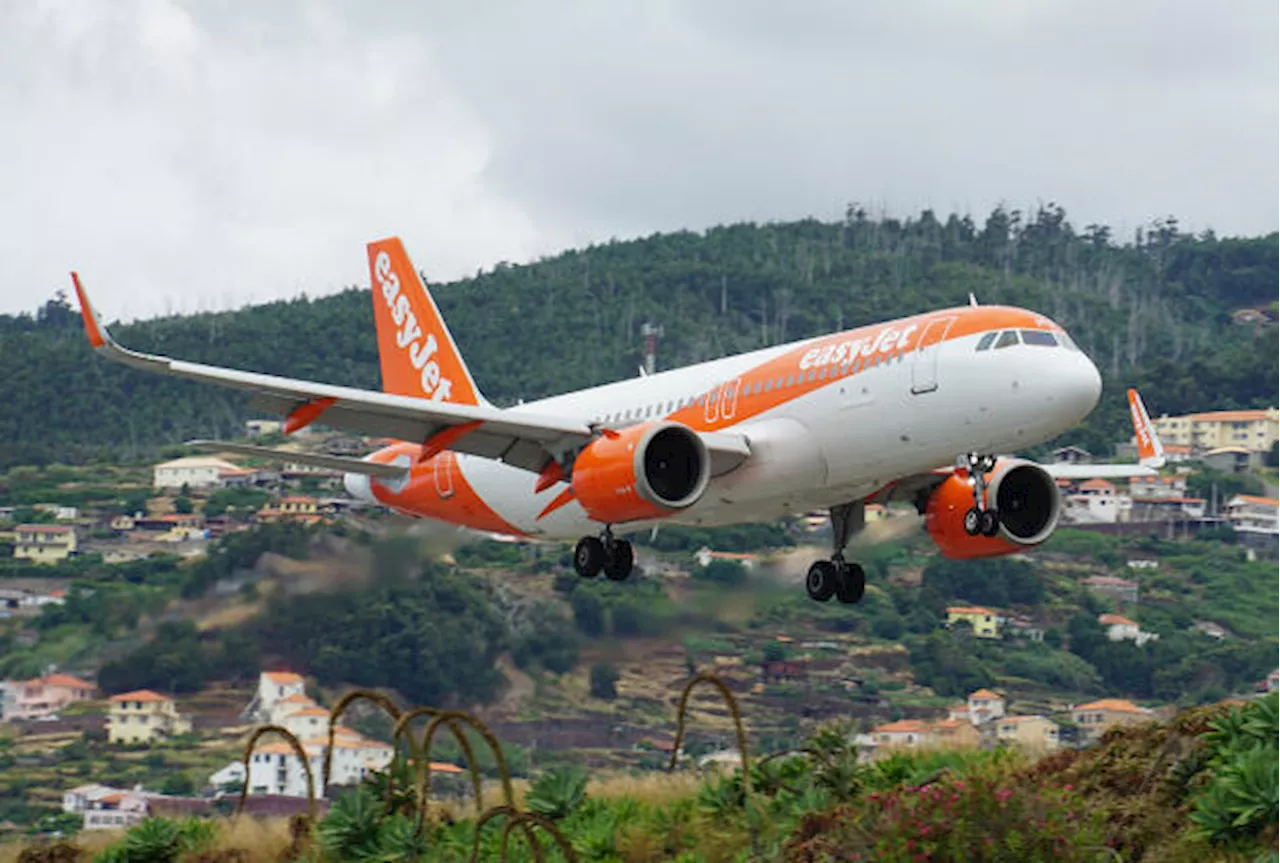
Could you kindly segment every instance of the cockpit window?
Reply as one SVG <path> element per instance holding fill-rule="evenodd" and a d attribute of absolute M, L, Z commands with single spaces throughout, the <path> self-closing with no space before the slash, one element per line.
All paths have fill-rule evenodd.
<path fill-rule="evenodd" d="M 1055 335 L 1051 332 L 1040 330 L 1021 330 L 1021 337 L 1024 344 L 1034 346 L 1041 346 L 1056 347 L 1058 343 Z"/>
<path fill-rule="evenodd" d="M 975 348 L 976 351 L 983 351 L 988 350 L 999 333 L 995 332 L 989 332 L 982 336 Z"/>
<path fill-rule="evenodd" d="M 1064 331 L 1058 334 L 1061 344 L 1068 349 L 1074 351 L 1079 351 L 1078 347 L 1067 333 Z"/>
<path fill-rule="evenodd" d="M 1017 331 L 1012 330 L 1001 333 L 999 338 L 995 345 L 996 349 L 1004 348 L 1018 344 L 1019 342 Z"/>

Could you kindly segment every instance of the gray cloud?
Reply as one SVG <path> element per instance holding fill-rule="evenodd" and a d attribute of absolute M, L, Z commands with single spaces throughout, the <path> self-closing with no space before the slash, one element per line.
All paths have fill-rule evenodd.
<path fill-rule="evenodd" d="M 418 264 L 439 279 L 615 236 L 746 219 L 835 217 L 851 199 L 905 214 L 926 207 L 983 214 L 997 202 L 1059 201 L 1076 223 L 1103 222 L 1127 229 L 1170 213 L 1191 227 L 1250 234 L 1277 228 L 1277 8 L 1274 3 L 1010 2 L 884 4 L 729 2 L 435 4 L 279 3 L 248 9 L 164 0 L 0 2 L 0 286 L 0 311 L 34 308 L 78 266 L 108 316 L 213 307 L 366 281 L 362 244 L 371 237 L 400 232 Z"/>

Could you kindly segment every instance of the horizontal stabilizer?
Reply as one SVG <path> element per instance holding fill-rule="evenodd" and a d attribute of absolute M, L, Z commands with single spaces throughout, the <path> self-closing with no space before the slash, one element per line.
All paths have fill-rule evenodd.
<path fill-rule="evenodd" d="M 387 480 L 396 480 L 404 478 L 408 471 L 407 467 L 389 464 L 381 464 L 353 458 L 320 454 L 296 452 L 252 445 L 208 440 L 187 441 L 187 446 L 204 451 L 233 453 L 285 463 L 301 464 L 339 472 L 359 474 Z"/>

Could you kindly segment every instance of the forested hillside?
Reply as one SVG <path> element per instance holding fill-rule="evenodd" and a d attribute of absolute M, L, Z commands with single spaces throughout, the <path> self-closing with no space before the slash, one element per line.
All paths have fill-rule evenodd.
<path fill-rule="evenodd" d="M 1276 306 L 1277 236 L 1235 239 L 1181 233 L 1173 220 L 1160 221 L 1121 244 L 1102 225 L 1076 229 L 1052 203 L 1032 214 L 998 208 L 981 224 L 961 216 L 873 220 L 856 205 L 837 223 L 742 224 L 595 246 L 524 266 L 501 265 L 477 277 L 431 288 L 482 390 L 498 404 L 534 398 L 635 374 L 641 351 L 640 325 L 648 320 L 664 326 L 658 364 L 668 367 L 966 301 L 970 291 L 983 303 L 1013 303 L 1041 310 L 1066 326 L 1102 369 L 1107 386 L 1102 407 L 1072 438 L 1100 449 L 1126 432 L 1122 387 L 1138 383 L 1153 413 L 1271 404 L 1277 390 L 1276 325 L 1235 325 L 1229 314 L 1238 308 Z M 54 301 L 32 316 L 0 316 L 0 465 L 95 456 L 107 447 L 132 458 L 186 438 L 237 434 L 246 411 L 238 394 L 140 374 L 92 358 L 74 308 Z M 195 360 L 361 387 L 378 387 L 378 366 L 369 294 L 354 288 L 333 296 L 272 303 L 231 312 L 152 320 L 116 328 L 117 337 L 130 347 Z"/>

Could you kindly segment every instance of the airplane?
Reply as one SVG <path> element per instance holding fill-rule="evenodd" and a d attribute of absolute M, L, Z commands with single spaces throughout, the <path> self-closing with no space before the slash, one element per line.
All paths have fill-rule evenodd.
<path fill-rule="evenodd" d="M 580 576 L 625 580 L 635 567 L 632 544 L 616 535 L 668 524 L 712 526 L 770 520 L 821 508 L 829 512 L 833 555 L 810 566 L 804 584 L 812 600 L 857 603 L 865 593 L 865 570 L 843 556 L 848 540 L 864 526 L 866 504 L 908 500 L 924 518 L 924 528 L 944 555 L 958 559 L 1004 555 L 1038 546 L 1054 532 L 1060 515 L 1059 479 L 1151 475 L 1165 462 L 1161 445 L 1137 391 L 1127 391 L 1140 459 L 1136 465 L 1045 465 L 1000 454 L 1038 445 L 1075 426 L 1093 410 L 1101 394 L 1100 372 L 1060 325 L 1035 311 L 977 302 L 811 338 L 502 408 L 484 399 L 425 285 L 396 236 L 367 244 L 383 389 L 377 392 L 188 362 L 124 349 L 113 340 L 72 272 L 88 339 L 95 352 L 132 368 L 248 391 L 252 408 L 283 416 L 287 435 L 320 420 L 330 427 L 394 441 L 361 459 L 289 452 L 235 442 L 192 441 L 197 448 L 304 463 L 343 472 L 346 492 L 358 500 L 480 531 L 540 539 L 577 540 L 572 563 Z"/>

